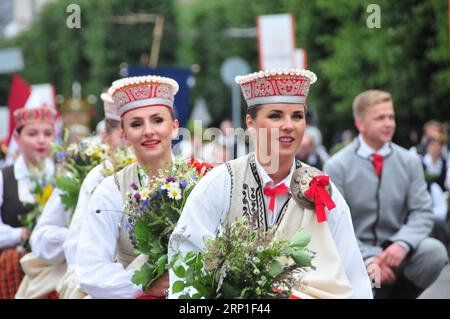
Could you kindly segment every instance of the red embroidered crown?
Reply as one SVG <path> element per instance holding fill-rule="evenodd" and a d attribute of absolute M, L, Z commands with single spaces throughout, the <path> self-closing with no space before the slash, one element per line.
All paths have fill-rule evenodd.
<path fill-rule="evenodd" d="M 244 76 L 238 76 L 234 79 L 241 87 L 242 92 L 249 108 L 259 104 L 284 103 L 294 103 L 305 104 L 310 85 L 316 82 L 317 78 L 313 72 L 307 70 L 293 69 L 285 69 L 281 70 L 260 71 Z"/>
<path fill-rule="evenodd" d="M 111 95 L 114 102 L 118 107 L 118 113 L 121 117 L 127 112 L 133 109 L 151 106 L 165 106 L 173 109 L 174 96 L 178 91 L 179 86 L 175 80 L 169 78 L 157 76 L 141 76 L 139 77 L 130 77 L 114 81 L 108 92 Z"/>
<path fill-rule="evenodd" d="M 23 108 L 16 110 L 13 114 L 16 129 L 21 128 L 27 124 L 38 122 L 43 122 L 53 124 L 55 123 L 57 115 L 57 111 L 54 109 L 44 104 L 43 106 L 34 108 Z"/>

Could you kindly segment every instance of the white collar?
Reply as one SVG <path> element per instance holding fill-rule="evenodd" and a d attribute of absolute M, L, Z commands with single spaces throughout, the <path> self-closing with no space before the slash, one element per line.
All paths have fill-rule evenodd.
<path fill-rule="evenodd" d="M 435 162 L 434 163 L 430 154 L 426 153 L 423 157 L 423 162 L 428 169 L 433 169 L 433 168 L 440 171 L 442 168 L 442 158 L 440 158 Z"/>
<path fill-rule="evenodd" d="M 20 155 L 17 159 L 14 164 L 14 175 L 16 179 L 16 180 L 27 179 L 25 178 L 30 178 L 32 174 L 31 173 L 26 165 L 23 155 Z M 55 166 L 53 162 L 50 158 L 47 157 L 44 162 L 44 168 L 42 172 L 39 173 L 40 177 L 45 177 L 45 180 L 49 181 L 52 177 L 54 174 L 55 170 Z"/>
<path fill-rule="evenodd" d="M 384 157 L 388 156 L 392 151 L 391 147 L 390 142 L 385 143 L 382 148 L 377 151 L 370 147 L 363 139 L 361 134 L 358 135 L 359 147 L 356 153 L 360 156 L 366 158 L 370 158 L 372 154 L 376 153 Z"/>
<path fill-rule="evenodd" d="M 260 176 L 262 184 L 262 188 L 268 184 L 273 187 L 277 186 L 283 183 L 288 187 L 290 187 L 290 183 L 293 175 L 296 169 L 296 161 L 294 157 L 293 161 L 292 166 L 289 173 L 287 177 L 282 180 L 282 181 L 275 185 L 273 181 L 259 162 L 256 155 L 255 153 L 255 163 L 258 174 Z"/>

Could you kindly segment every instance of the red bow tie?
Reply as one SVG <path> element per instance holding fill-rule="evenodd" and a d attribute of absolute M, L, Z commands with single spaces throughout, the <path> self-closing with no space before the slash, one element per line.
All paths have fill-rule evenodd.
<path fill-rule="evenodd" d="M 288 193 L 289 192 L 289 188 L 283 183 L 273 188 L 267 185 L 265 186 L 263 190 L 265 195 L 270 197 L 269 209 L 273 214 L 274 210 L 275 200 L 275 196 L 280 195 L 284 195 Z"/>
<path fill-rule="evenodd" d="M 373 154 L 372 155 L 372 163 L 374 167 L 376 175 L 379 177 L 380 177 L 382 169 L 384 158 L 380 155 L 375 153 Z"/>

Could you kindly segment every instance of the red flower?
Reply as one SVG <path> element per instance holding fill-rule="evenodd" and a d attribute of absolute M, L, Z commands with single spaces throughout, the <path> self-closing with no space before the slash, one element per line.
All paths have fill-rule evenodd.
<path fill-rule="evenodd" d="M 214 166 L 206 162 L 200 162 L 196 159 L 193 156 L 188 162 L 188 164 L 195 168 L 196 168 L 198 175 L 201 176 L 205 175 L 208 171 L 212 169 Z"/>
<path fill-rule="evenodd" d="M 300 297 L 293 294 L 286 295 L 286 291 L 284 291 L 280 289 L 275 289 L 275 292 L 281 295 L 284 295 L 286 299 L 301 299 Z"/>

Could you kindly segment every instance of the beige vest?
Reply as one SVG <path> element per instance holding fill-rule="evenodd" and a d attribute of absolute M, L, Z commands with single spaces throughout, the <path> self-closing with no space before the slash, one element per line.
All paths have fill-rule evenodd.
<path fill-rule="evenodd" d="M 352 298 L 353 290 L 347 277 L 327 222 L 318 223 L 314 211 L 300 206 L 295 200 L 289 197 L 277 218 L 275 226 L 277 228 L 275 238 L 288 240 L 300 229 L 305 229 L 312 237 L 308 248 L 317 254 L 311 262 L 317 269 L 310 269 L 302 275 L 302 285 L 294 289 L 295 294 L 303 298 Z M 231 177 L 230 209 L 223 223 L 230 223 L 243 216 L 247 216 L 254 230 L 263 227 L 268 230 L 267 218 L 260 178 L 256 170 L 255 155 L 252 153 L 248 155 L 226 163 L 227 169 Z M 296 168 L 300 167 L 301 163 L 297 161 Z"/>
<path fill-rule="evenodd" d="M 120 263 L 126 268 L 138 255 L 135 251 L 133 244 L 134 239 L 130 235 L 124 227 L 120 227 L 119 234 L 118 244 L 116 256 L 116 260 Z M 121 193 L 124 206 L 127 200 L 127 194 L 131 189 L 130 185 L 134 183 L 139 186 L 142 186 L 138 176 L 137 167 L 137 163 L 129 165 L 117 173 L 113 175 L 115 182 L 119 189 Z M 121 223 L 122 225 L 130 218 L 124 213 Z"/>

